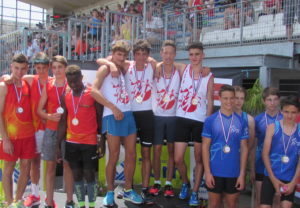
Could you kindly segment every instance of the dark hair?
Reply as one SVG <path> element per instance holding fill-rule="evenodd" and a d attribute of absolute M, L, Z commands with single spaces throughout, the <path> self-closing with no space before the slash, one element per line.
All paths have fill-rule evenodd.
<path fill-rule="evenodd" d="M 125 53 L 128 54 L 130 50 L 130 46 L 129 45 L 126 41 L 121 40 L 117 40 L 119 41 L 116 41 L 112 47 L 112 51 L 113 53 L 117 51 L 120 51 Z"/>
<path fill-rule="evenodd" d="M 51 61 L 52 65 L 54 63 L 52 62 L 57 62 L 63 64 L 66 68 L 68 64 L 66 58 L 65 57 L 60 55 L 57 55 L 53 57 Z"/>
<path fill-rule="evenodd" d="M 13 62 L 20 63 L 24 63 L 28 64 L 28 60 L 26 56 L 23 54 L 17 54 L 13 56 L 12 61 Z"/>
<path fill-rule="evenodd" d="M 41 64 L 48 65 L 50 62 L 50 60 L 47 55 L 43 52 L 39 52 L 34 56 L 33 61 L 34 65 L 37 64 Z"/>
<path fill-rule="evenodd" d="M 164 47 L 170 46 L 174 48 L 176 52 L 176 45 L 174 41 L 172 40 L 165 40 L 163 43 L 161 50 L 163 50 Z"/>
<path fill-rule="evenodd" d="M 281 109 L 283 109 L 283 107 L 290 105 L 291 105 L 295 106 L 298 110 L 299 112 L 300 108 L 300 105 L 299 101 L 297 97 L 293 95 L 289 95 L 291 96 L 286 97 L 281 100 Z"/>
<path fill-rule="evenodd" d="M 226 91 L 229 91 L 234 93 L 235 95 L 235 90 L 233 86 L 225 84 L 223 85 L 222 85 L 219 91 L 219 95 L 221 98 L 222 93 Z"/>
<path fill-rule="evenodd" d="M 203 44 L 200 42 L 192 42 L 192 43 L 188 45 L 187 50 L 194 49 L 198 49 L 202 51 L 203 51 Z"/>
<path fill-rule="evenodd" d="M 149 55 L 151 48 L 151 47 L 150 43 L 146 40 L 144 40 L 140 39 L 136 41 L 133 46 L 133 53 L 134 55 L 137 51 L 141 50 L 142 51 L 146 51 Z"/>
<path fill-rule="evenodd" d="M 262 97 L 264 101 L 268 96 L 272 95 L 277 96 L 278 96 L 279 99 L 280 97 L 280 93 L 278 89 L 273 87 L 267 87 L 263 90 Z"/>
<path fill-rule="evenodd" d="M 79 66 L 77 65 L 76 65 L 72 64 L 74 65 L 69 65 L 66 70 L 66 76 L 74 76 L 72 75 L 77 76 L 82 76 L 81 70 Z"/>
<path fill-rule="evenodd" d="M 246 89 L 240 86 L 233 86 L 235 91 L 236 92 L 240 92 L 244 93 L 245 98 L 247 95 L 247 91 L 245 90 Z"/>

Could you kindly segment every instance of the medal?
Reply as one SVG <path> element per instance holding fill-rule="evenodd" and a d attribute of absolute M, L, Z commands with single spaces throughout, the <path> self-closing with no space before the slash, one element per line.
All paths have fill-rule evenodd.
<path fill-rule="evenodd" d="M 56 111 L 57 113 L 62 114 L 64 113 L 64 110 L 61 106 L 57 108 Z"/>
<path fill-rule="evenodd" d="M 170 102 L 170 96 L 166 94 L 163 99 L 164 102 L 166 103 Z"/>
<path fill-rule="evenodd" d="M 282 121 L 282 140 L 284 152 L 284 154 L 281 158 L 281 162 L 286 164 L 287 163 L 289 162 L 289 157 L 287 155 L 288 150 L 290 143 L 292 139 L 291 139 L 295 131 L 295 128 L 297 128 L 297 126 L 293 128 L 293 129 L 290 136 L 289 137 L 287 144 L 286 143 L 284 139 L 284 126 Z"/>
<path fill-rule="evenodd" d="M 17 107 L 16 111 L 19 115 L 20 114 L 24 112 L 24 109 L 20 106 L 20 102 L 22 97 L 22 81 L 21 84 L 21 88 L 20 93 L 19 93 L 17 88 L 14 82 L 14 87 L 17 99 L 17 101 L 19 105 L 19 107 Z"/>
<path fill-rule="evenodd" d="M 169 83 L 167 85 L 166 79 L 168 78 L 166 78 L 164 65 L 162 65 L 162 75 L 164 76 L 162 76 L 164 83 L 166 92 L 163 98 L 163 102 L 167 103 L 170 102 L 171 99 L 169 95 L 168 96 L 169 92 L 169 89 L 173 79 L 175 71 L 174 66 L 172 66 L 172 71 Z"/>
<path fill-rule="evenodd" d="M 198 100 L 195 96 L 192 100 L 192 105 L 198 105 Z"/>
<path fill-rule="evenodd" d="M 23 114 L 24 110 L 22 107 L 18 107 L 17 109 L 17 113 L 21 114 L 22 112 Z"/>
<path fill-rule="evenodd" d="M 139 104 L 143 102 L 143 100 L 142 96 L 138 95 L 140 96 L 137 96 L 135 100 L 136 100 L 137 104 L 138 102 Z"/>
<path fill-rule="evenodd" d="M 228 153 L 229 153 L 231 149 L 230 148 L 228 145 L 225 145 L 223 148 L 223 152 L 227 154 Z"/>
<path fill-rule="evenodd" d="M 283 163 L 288 163 L 289 161 L 289 157 L 285 155 L 281 157 L 282 164 Z"/>
<path fill-rule="evenodd" d="M 146 68 L 148 65 L 149 64 L 145 65 L 143 70 L 141 78 L 139 79 L 137 72 L 136 66 L 134 66 L 134 73 L 137 86 L 138 90 L 138 93 L 141 94 L 142 87 L 142 83 L 144 79 L 145 75 Z M 137 99 L 139 98 L 136 98 L 137 103 L 142 103 L 143 99 L 142 96 L 141 98 Z"/>
<path fill-rule="evenodd" d="M 192 71 L 192 83 L 193 95 L 195 96 L 193 96 L 191 101 L 192 105 L 198 105 L 198 101 L 199 101 L 197 97 L 198 92 L 202 81 L 202 76 L 200 72 L 196 87 L 195 86 L 194 71 Z"/>
<path fill-rule="evenodd" d="M 122 72 L 119 77 L 119 81 L 118 79 L 119 83 L 120 89 L 119 93 L 120 91 L 120 97 L 121 99 L 125 99 L 126 98 L 126 94 L 125 83 L 124 78 L 122 74 Z"/>
<path fill-rule="evenodd" d="M 76 126 L 79 124 L 79 121 L 76 117 L 72 119 L 72 123 L 75 127 Z"/>

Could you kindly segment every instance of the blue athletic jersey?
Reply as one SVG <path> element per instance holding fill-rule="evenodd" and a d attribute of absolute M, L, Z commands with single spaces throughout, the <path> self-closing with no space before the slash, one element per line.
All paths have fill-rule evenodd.
<path fill-rule="evenodd" d="M 227 136 L 232 116 L 233 116 L 233 120 L 229 138 L 228 143 L 230 149 L 230 153 L 224 153 L 223 149 L 226 144 L 220 117 L 218 111 L 213 114 L 206 119 L 204 123 L 204 127 L 202 132 L 202 136 L 211 139 L 210 152 L 210 165 L 211 171 L 213 176 L 224 177 L 238 177 L 240 173 L 240 144 L 242 139 L 248 139 L 248 125 L 243 121 L 242 117 L 234 113 L 230 116 L 228 116 L 221 114 L 224 125 L 225 135 Z"/>
<path fill-rule="evenodd" d="M 286 148 L 290 137 L 284 133 L 283 134 L 282 126 L 281 126 L 279 121 L 276 121 L 275 124 L 274 134 L 272 138 L 272 141 L 269 156 L 270 154 L 270 161 L 272 170 L 276 178 L 286 181 L 291 181 L 294 177 L 298 161 L 300 146 L 300 124 L 297 125 L 297 129 L 296 130 L 291 137 L 290 144 L 287 150 L 286 154 L 285 155 L 283 140 L 284 140 Z M 282 158 L 284 155 L 288 156 L 289 160 L 289 162 L 285 163 L 282 162 Z M 267 170 L 265 170 L 265 175 L 268 176 Z M 284 136 L 284 139 L 281 137 Z"/>
<path fill-rule="evenodd" d="M 266 123 L 266 119 L 267 117 L 267 123 L 268 125 L 273 123 L 277 120 L 278 121 L 282 119 L 283 117 L 281 113 L 273 117 L 263 112 L 255 117 L 255 132 L 257 140 L 256 156 L 256 160 L 255 165 L 256 173 L 263 174 L 264 174 L 265 167 L 262 158 L 262 153 L 263 145 L 265 137 L 266 130 L 267 128 Z"/>

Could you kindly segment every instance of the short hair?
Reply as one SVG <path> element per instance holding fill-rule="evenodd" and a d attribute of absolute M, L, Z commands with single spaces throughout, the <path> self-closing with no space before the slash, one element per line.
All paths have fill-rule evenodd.
<path fill-rule="evenodd" d="M 262 97 L 264 101 L 268 96 L 272 95 L 277 96 L 278 96 L 279 99 L 280 97 L 280 93 L 278 89 L 273 87 L 267 87 L 263 90 Z"/>
<path fill-rule="evenodd" d="M 81 69 L 78 65 L 72 64 L 73 65 L 69 65 L 66 70 L 66 76 L 74 76 L 72 75 L 77 76 L 82 76 Z"/>
<path fill-rule="evenodd" d="M 203 44 L 200 42 L 192 42 L 192 43 L 188 45 L 187 49 L 188 51 L 192 49 L 198 49 L 202 51 L 203 51 L 204 47 L 203 49 Z"/>
<path fill-rule="evenodd" d="M 112 51 L 113 53 L 117 51 L 124 52 L 124 53 L 128 54 L 130 50 L 130 46 L 129 45 L 126 41 L 120 40 L 119 40 L 115 42 L 112 47 Z"/>
<path fill-rule="evenodd" d="M 174 41 L 172 40 L 165 40 L 163 43 L 161 50 L 162 51 L 164 47 L 170 46 L 174 48 L 176 52 L 176 45 Z"/>
<path fill-rule="evenodd" d="M 21 64 L 24 63 L 28 64 L 29 63 L 27 57 L 23 54 L 17 54 L 13 56 L 12 61 L 12 62 L 21 63 Z"/>
<path fill-rule="evenodd" d="M 50 62 L 50 60 L 47 55 L 43 52 L 38 52 L 33 58 L 33 62 L 34 66 L 36 64 L 41 64 L 48 65 Z"/>
<path fill-rule="evenodd" d="M 136 41 L 133 46 L 133 53 L 134 55 L 137 51 L 141 50 L 142 51 L 146 51 L 149 55 L 151 48 L 151 47 L 150 43 L 146 40 L 144 40 L 140 39 Z"/>
<path fill-rule="evenodd" d="M 281 109 L 283 109 L 283 107 L 291 105 L 295 106 L 298 110 L 299 112 L 300 108 L 300 105 L 299 100 L 296 96 L 292 95 L 288 96 L 282 99 L 281 102 Z"/>
<path fill-rule="evenodd" d="M 53 57 L 51 61 L 52 65 L 54 63 L 52 62 L 57 62 L 63 64 L 66 68 L 68 64 L 66 58 L 65 57 L 60 55 L 57 55 Z"/>
<path fill-rule="evenodd" d="M 247 92 L 246 89 L 240 86 L 233 86 L 235 91 L 236 92 L 240 92 L 244 93 L 245 98 L 247 96 Z"/>
<path fill-rule="evenodd" d="M 219 91 L 219 95 L 221 98 L 222 93 L 226 91 L 229 91 L 234 93 L 235 95 L 235 90 L 233 86 L 225 84 L 223 85 L 222 85 Z"/>

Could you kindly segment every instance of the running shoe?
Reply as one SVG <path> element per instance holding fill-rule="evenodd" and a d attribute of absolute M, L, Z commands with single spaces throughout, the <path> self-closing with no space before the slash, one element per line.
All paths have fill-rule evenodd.
<path fill-rule="evenodd" d="M 200 202 L 198 198 L 198 193 L 193 191 L 190 197 L 189 202 L 189 206 L 199 206 L 200 204 Z"/>
<path fill-rule="evenodd" d="M 114 196 L 114 192 L 112 191 L 108 191 L 106 195 L 103 200 L 103 206 L 110 207 L 114 206 L 115 205 Z"/>
<path fill-rule="evenodd" d="M 36 197 L 35 195 L 31 194 L 28 196 L 27 196 L 23 204 L 26 208 L 31 208 L 32 206 L 39 205 L 40 203 L 40 196 Z"/>
<path fill-rule="evenodd" d="M 164 190 L 164 196 L 167 197 L 174 197 L 174 191 L 172 186 L 170 185 L 165 185 Z"/>
<path fill-rule="evenodd" d="M 124 189 L 124 194 L 123 196 L 124 200 L 132 202 L 134 204 L 142 204 L 143 202 L 143 201 L 142 197 L 138 194 L 132 189 L 129 191 L 125 191 Z"/>
<path fill-rule="evenodd" d="M 189 184 L 187 184 L 183 183 L 181 189 L 180 193 L 179 194 L 179 199 L 182 199 L 183 200 L 187 198 L 188 197 L 189 187 L 190 187 Z"/>
<path fill-rule="evenodd" d="M 149 193 L 155 196 L 157 196 L 159 194 L 161 187 L 161 185 L 159 184 L 155 184 L 149 189 Z"/>
<path fill-rule="evenodd" d="M 51 206 L 52 205 L 47 205 L 46 200 L 47 202 L 47 197 L 45 200 L 45 208 L 58 208 L 58 207 L 54 200 L 53 201 L 53 205 Z"/>
<path fill-rule="evenodd" d="M 66 204 L 64 208 L 78 208 L 77 204 L 75 204 L 73 200 L 69 202 L 66 202 Z"/>
<path fill-rule="evenodd" d="M 141 196 L 143 200 L 144 205 L 145 204 L 149 204 L 148 205 L 154 204 L 154 201 L 152 196 L 149 192 L 148 188 L 141 191 Z"/>

